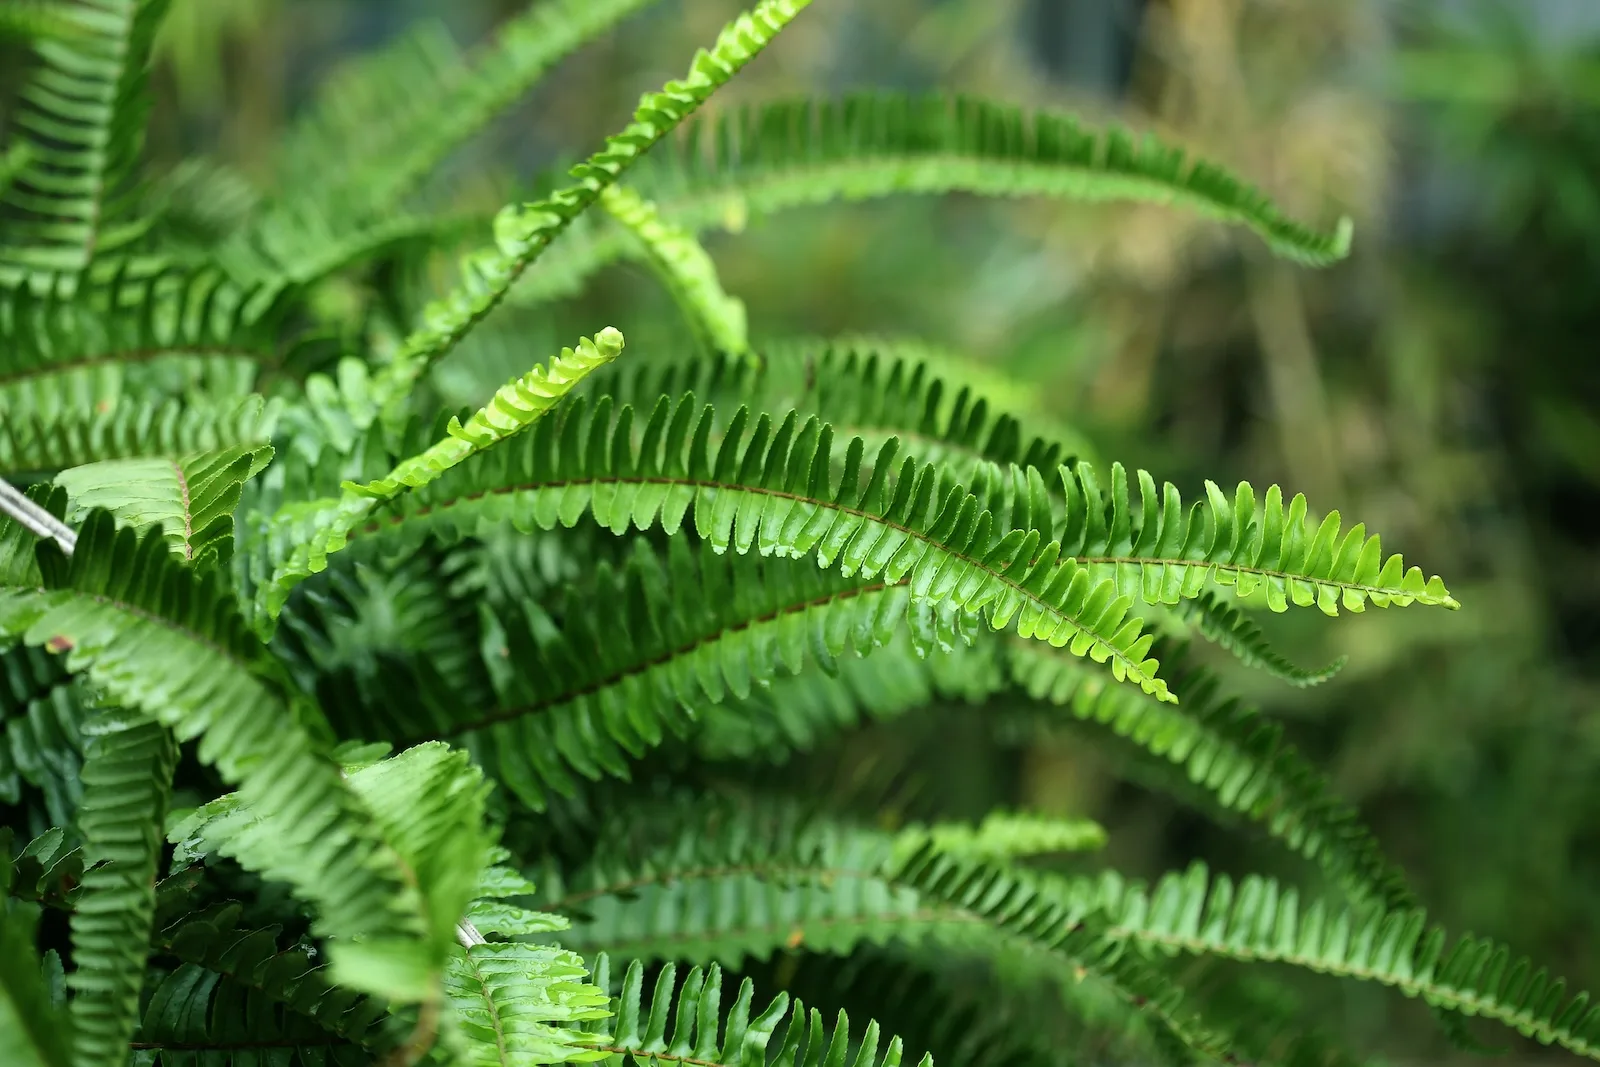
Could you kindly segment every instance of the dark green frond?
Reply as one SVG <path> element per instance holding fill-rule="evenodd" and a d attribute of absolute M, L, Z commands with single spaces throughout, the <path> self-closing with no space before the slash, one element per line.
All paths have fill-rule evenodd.
<path fill-rule="evenodd" d="M 1041 196 L 1085 201 L 1136 200 L 1170 203 L 1255 231 L 1276 254 L 1310 265 L 1330 264 L 1348 254 L 1352 224 L 1344 218 L 1332 232 L 1318 232 L 1285 217 L 1266 195 L 1217 164 L 1143 134 L 1119 128 L 1096 129 L 1067 114 L 963 97 L 875 94 L 828 101 L 798 100 L 747 106 L 693 124 L 641 178 L 641 187 L 674 220 L 701 226 L 732 210 L 757 215 L 798 205 L 908 193 L 964 191 L 1003 196 Z"/>
<path fill-rule="evenodd" d="M 236 403 L 221 405 L 186 405 L 180 400 L 120 402 L 105 412 L 87 412 L 45 421 L 28 417 L 0 421 L 0 476 L 47 475 L 65 469 L 113 460 L 152 459 L 175 461 L 197 454 L 238 448 L 258 454 L 270 437 L 281 408 L 249 395 Z"/>
<path fill-rule="evenodd" d="M 0 653 L 0 719 L 4 732 L 0 747 L 0 803 L 19 805 L 27 787 L 43 792 L 44 811 L 52 825 L 61 826 L 70 823 L 82 792 L 82 761 L 85 743 L 81 727 L 86 714 L 77 688 L 62 667 L 60 657 L 20 645 Z"/>
<path fill-rule="evenodd" d="M 74 1059 L 83 1064 L 121 1063 L 136 1026 L 155 909 L 155 880 L 161 853 L 161 833 L 178 749 L 167 729 L 145 716 L 110 710 L 95 717 L 87 728 L 92 738 L 83 770 L 85 791 L 76 822 L 84 840 L 85 872 L 72 917 L 73 971 L 67 981 L 76 994 L 71 1003 Z"/>
<path fill-rule="evenodd" d="M 1303 688 L 1321 684 L 1336 675 L 1346 663 L 1345 656 L 1318 670 L 1299 667 L 1274 649 L 1257 624 L 1235 606 L 1225 601 L 1215 592 L 1207 591 L 1195 599 L 1180 601 L 1179 612 L 1202 636 L 1226 649 L 1247 666 L 1259 669 L 1292 685 Z"/>
<path fill-rule="evenodd" d="M 128 215 L 138 192 L 130 182 L 141 152 L 149 103 L 145 85 L 152 42 L 167 5 L 165 0 L 71 0 L 53 8 L 74 23 L 79 32 L 36 43 L 41 66 L 22 93 L 24 105 L 15 121 L 29 149 L 28 160 L 11 187 L 0 194 L 0 202 L 19 214 L 0 230 L 0 283 L 14 286 L 31 276 L 83 271 L 98 254 L 110 251 L 142 232 L 142 224 Z"/>

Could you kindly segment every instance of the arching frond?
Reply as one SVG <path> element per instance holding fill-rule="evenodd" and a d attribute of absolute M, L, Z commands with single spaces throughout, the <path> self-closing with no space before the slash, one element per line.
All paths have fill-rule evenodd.
<path fill-rule="evenodd" d="M 176 459 L 152 458 L 104 461 L 61 471 L 54 480 L 69 493 L 68 522 L 80 522 L 92 509 L 103 508 L 137 531 L 158 526 L 175 555 L 197 566 L 226 565 L 232 553 L 234 511 L 239 502 L 243 483 L 264 468 L 273 454 L 269 446 L 254 449 L 230 448 L 193 454 Z"/>
<path fill-rule="evenodd" d="M 140 222 L 127 216 L 133 191 L 130 180 L 142 149 L 148 102 L 145 85 L 151 47 L 167 0 L 73 0 L 52 9 L 73 22 L 77 33 L 36 42 L 41 68 L 25 89 L 17 124 L 29 148 L 28 158 L 13 185 L 0 194 L 0 202 L 18 213 L 0 232 L 0 284 L 14 286 L 32 275 L 83 271 L 98 254 L 114 249 L 142 231 Z"/>
<path fill-rule="evenodd" d="M 1041 196 L 1084 201 L 1137 200 L 1170 203 L 1253 230 L 1276 254 L 1310 265 L 1330 264 L 1348 254 L 1352 224 L 1343 218 L 1332 232 L 1319 232 L 1286 218 L 1267 196 L 1219 165 L 1150 136 L 1119 128 L 1094 129 L 1071 115 L 966 97 L 872 94 L 821 101 L 805 99 L 746 106 L 694 124 L 640 180 L 643 193 L 661 202 L 667 216 L 703 225 L 736 204 L 739 213 L 761 214 L 797 205 L 907 193 L 963 191 L 1005 196 Z"/>
<path fill-rule="evenodd" d="M 508 206 L 494 220 L 495 246 L 468 257 L 463 263 L 463 282 L 452 294 L 429 305 L 423 312 L 423 325 L 407 338 L 385 378 L 385 395 L 407 394 L 412 383 L 499 303 L 513 282 L 575 218 L 594 204 L 603 190 L 738 72 L 808 5 L 811 0 L 762 0 L 726 26 L 710 50 L 698 52 L 686 80 L 668 82 L 661 92 L 644 94 L 628 128 L 608 138 L 602 149 L 571 170 L 577 181 L 534 203 Z"/>
<path fill-rule="evenodd" d="M 649 1004 L 643 1003 L 644 967 L 636 960 L 626 969 L 616 1003 L 614 1030 L 602 1047 L 615 1066 L 670 1067 L 683 1063 L 713 1067 L 762 1067 L 769 1062 L 796 1067 L 891 1067 L 899 1067 L 903 1050 L 899 1037 L 892 1038 L 880 1056 L 878 1025 L 870 1022 L 858 1041 L 851 1037 L 848 1017 L 841 1011 L 831 1034 L 815 1008 L 808 1014 L 803 1004 L 782 993 L 752 1019 L 754 985 L 746 978 L 725 1017 L 721 1008 L 721 968 L 713 963 L 708 970 L 693 966 L 678 988 L 675 965 L 670 963 L 659 973 Z M 789 1021 L 775 1059 L 769 1060 L 768 1046 L 787 1015 Z M 609 958 L 601 955 L 596 965 L 597 981 L 609 972 Z M 924 1054 L 918 1067 L 932 1067 L 932 1058 Z"/>
<path fill-rule="evenodd" d="M 748 352 L 747 317 L 743 302 L 724 292 L 710 256 L 689 231 L 661 218 L 657 207 L 627 186 L 612 184 L 603 191 L 599 200 L 606 211 L 634 236 L 706 350 L 742 356 Z"/>
<path fill-rule="evenodd" d="M 879 452 L 862 486 L 863 441 L 849 442 L 835 489 L 833 431 L 814 417 L 803 422 L 792 412 L 779 423 L 762 414 L 751 428 L 744 408 L 729 421 L 714 459 L 710 451 L 714 412 L 689 394 L 674 402 L 663 396 L 652 411 L 637 447 L 633 443 L 631 407 L 614 413 L 607 397 L 590 409 L 579 402 L 560 420 L 542 420 L 516 444 L 489 450 L 394 502 L 386 515 L 350 535 L 387 534 L 416 540 L 432 532 L 454 540 L 488 522 L 510 520 L 521 529 L 574 525 L 586 510 L 615 533 L 659 524 L 668 534 L 678 532 L 691 509 L 696 532 L 719 549 L 816 559 L 824 568 L 838 564 L 843 575 L 907 584 L 913 599 L 952 604 L 969 614 L 983 611 L 997 630 L 1016 622 L 1019 632 L 1110 664 L 1113 674 L 1165 699 L 1167 691 L 1147 653 L 1153 640 L 1109 581 L 1092 582 L 1088 569 L 1062 556 L 1060 544 L 1045 539 L 1054 519 L 1038 472 L 1016 469 L 971 493 L 937 468 L 907 459 L 893 476 L 900 443 L 891 437 Z M 302 559 L 310 527 L 288 519 L 271 531 L 272 543 Z"/>
<path fill-rule="evenodd" d="M 1160 650 L 1175 670 L 1173 684 L 1183 703 L 1177 708 L 1157 702 L 1130 688 L 1108 685 L 1101 673 L 1084 670 L 1080 662 L 1033 643 L 1014 642 L 1008 650 L 1014 681 L 1033 697 L 1054 704 L 1079 719 L 1103 725 L 1155 755 L 1183 768 L 1190 779 L 1207 790 L 1226 808 L 1245 814 L 1306 857 L 1315 861 L 1357 899 L 1377 901 L 1389 907 L 1412 907 L 1415 899 L 1353 807 L 1337 798 L 1328 780 L 1284 738 L 1282 729 L 1253 708 L 1223 694 L 1215 675 L 1204 669 L 1183 670 L 1181 649 Z"/>
<path fill-rule="evenodd" d="M 74 1059 L 81 1064 L 121 1063 L 136 1025 L 155 908 L 155 880 L 161 853 L 161 833 L 178 749 L 167 729 L 145 716 L 112 711 L 99 714 L 90 724 L 92 739 L 83 770 L 85 794 L 76 819 L 84 840 L 85 873 L 72 918 L 73 970 L 68 982 L 76 994 L 71 1004 Z"/>
<path fill-rule="evenodd" d="M 1275 650 L 1255 622 L 1233 605 L 1224 601 L 1216 592 L 1206 591 L 1196 598 L 1179 602 L 1179 612 L 1202 636 L 1226 649 L 1247 666 L 1259 669 L 1292 685 L 1303 688 L 1318 685 L 1330 679 L 1344 667 L 1347 658 L 1340 657 L 1327 666 L 1316 670 L 1299 667 Z"/>

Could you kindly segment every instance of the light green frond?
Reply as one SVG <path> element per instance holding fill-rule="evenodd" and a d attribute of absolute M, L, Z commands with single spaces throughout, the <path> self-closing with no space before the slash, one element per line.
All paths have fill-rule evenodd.
<path fill-rule="evenodd" d="M 274 619 L 297 582 L 326 568 L 328 556 L 343 548 L 351 532 L 381 503 L 430 484 L 454 466 L 521 433 L 549 412 L 584 376 L 620 355 L 624 341 L 620 332 L 608 326 L 593 339 L 581 338 L 577 349 L 564 349 L 548 363 L 503 386 L 493 398 L 463 425 L 453 418 L 448 428 L 449 436 L 424 452 L 400 462 L 386 476 L 368 484 L 346 483 L 340 499 L 316 502 L 301 510 L 310 512 L 309 527 L 303 530 L 292 555 L 276 567 L 270 580 L 257 590 L 258 608 L 265 619 Z"/>
<path fill-rule="evenodd" d="M 1014 858 L 1098 849 L 1104 845 L 1107 836 L 1100 825 L 1088 819 L 1065 819 L 1035 814 L 995 811 L 990 813 L 975 827 L 964 823 L 939 823 L 927 828 L 928 838 L 936 849 L 983 862 L 1000 863 Z"/>
<path fill-rule="evenodd" d="M 1237 883 L 1225 875 L 1212 876 L 1198 863 L 1182 874 L 1168 874 L 1152 889 L 1109 875 L 1098 881 L 1085 881 L 1058 896 L 1079 895 L 1113 919 L 1116 937 L 1170 953 L 1213 954 L 1239 960 L 1281 962 L 1332 975 L 1381 983 L 1437 1006 L 1496 1020 L 1547 1045 L 1553 1043 L 1590 1059 L 1600 1060 L 1600 1008 L 1585 991 L 1568 996 L 1565 982 L 1493 941 L 1466 935 L 1451 945 L 1443 928 L 1429 925 L 1421 910 L 1357 912 L 1315 900 L 1302 903 L 1298 892 L 1271 879 L 1250 876 Z"/>
<path fill-rule="evenodd" d="M 265 403 L 260 396 L 247 396 L 237 403 L 222 405 L 186 405 L 179 400 L 122 402 L 104 413 L 87 413 L 44 422 L 27 417 L 0 421 L 0 476 L 47 475 L 66 469 L 105 461 L 141 458 L 175 461 L 200 453 L 212 453 L 230 449 L 247 450 L 257 455 L 269 439 L 281 409 L 277 403 Z"/>
<path fill-rule="evenodd" d="M 265 467 L 273 454 L 269 445 L 253 449 L 233 448 L 192 454 L 178 459 L 151 458 L 104 461 L 61 471 L 54 480 L 69 493 L 68 522 L 77 523 L 96 507 L 110 511 L 120 522 L 140 531 L 158 525 L 175 555 L 197 566 L 226 565 L 232 553 L 235 513 L 243 483 Z"/>
<path fill-rule="evenodd" d="M 258 869 L 267 877 L 281 877 L 318 910 L 319 929 L 341 937 L 333 947 L 336 959 L 387 951 L 398 956 L 424 933 L 415 890 L 373 820 L 324 754 L 314 730 L 325 730 L 313 708 L 291 702 L 266 665 L 264 652 L 235 611 L 231 593 L 218 584 L 215 570 L 198 575 L 174 559 L 160 531 L 117 530 L 108 512 L 94 512 L 83 525 L 70 563 L 47 545 L 40 549 L 42 588 L 0 588 L 0 633 L 36 646 L 68 647 L 68 668 L 82 672 L 112 703 L 154 717 L 183 740 L 199 738 L 198 757 L 240 788 L 240 794 L 262 818 L 262 833 L 274 841 Z"/>
<path fill-rule="evenodd" d="M 693 124 L 641 178 L 642 192 L 658 201 L 669 218 L 694 226 L 801 205 L 909 193 L 973 192 L 993 196 L 1038 196 L 1081 201 L 1131 200 L 1170 203 L 1252 230 L 1278 255 L 1309 265 L 1326 265 L 1348 255 L 1352 223 L 1343 218 L 1332 232 L 1318 232 L 1284 216 L 1266 195 L 1219 165 L 1154 137 L 1119 128 L 1096 129 L 1067 114 L 964 97 L 875 94 L 832 100 L 782 101 L 748 106 Z"/>
<path fill-rule="evenodd" d="M 155 880 L 162 846 L 161 833 L 178 749 L 168 729 L 142 715 L 110 710 L 99 715 L 88 726 L 92 737 L 83 771 L 85 791 L 76 822 L 84 840 L 85 873 L 72 918 L 73 971 L 68 982 L 76 994 L 71 1003 L 74 1061 L 84 1066 L 121 1063 L 136 1026 L 155 909 Z"/>
<path fill-rule="evenodd" d="M 443 987 L 449 1008 L 444 1039 L 455 1045 L 456 1061 L 464 1067 L 528 1067 L 605 1059 L 606 1053 L 595 1048 L 603 1036 L 579 1029 L 577 1024 L 610 1018 L 609 997 L 587 981 L 588 972 L 582 959 L 568 950 L 517 942 L 483 942 L 455 949 L 446 968 Z"/>
<path fill-rule="evenodd" d="M 141 231 L 142 223 L 128 217 L 136 191 L 130 182 L 142 149 L 149 102 L 145 83 L 152 44 L 167 0 L 73 0 L 52 9 L 73 22 L 79 32 L 36 42 L 41 66 L 24 90 L 16 123 L 30 156 L 13 184 L 0 195 L 0 201 L 18 214 L 0 229 L 0 284 L 14 286 L 30 276 L 83 271 L 99 253 L 111 251 Z"/>
<path fill-rule="evenodd" d="M 495 246 L 464 259 L 462 284 L 448 296 L 429 305 L 422 314 L 423 323 L 403 345 L 386 379 L 385 394 L 397 397 L 407 395 L 412 383 L 492 310 L 535 258 L 577 217 L 595 203 L 601 192 L 739 71 L 811 2 L 807 0 L 764 0 L 726 26 L 711 49 L 699 51 L 685 80 L 668 82 L 661 92 L 644 94 L 634 114 L 634 120 L 625 130 L 608 138 L 601 150 L 573 168 L 572 176 L 579 180 L 536 202 L 506 207 L 494 222 Z"/>
<path fill-rule="evenodd" d="M 1299 667 L 1276 650 L 1253 620 L 1211 590 L 1194 599 L 1181 601 L 1178 607 L 1180 615 L 1191 623 L 1202 636 L 1228 650 L 1246 666 L 1259 669 L 1292 685 L 1303 688 L 1318 685 L 1334 677 L 1348 661 L 1342 656 L 1327 666 L 1317 670 Z"/>
<path fill-rule="evenodd" d="M 787 1067 L 900 1067 L 903 1043 L 895 1036 L 879 1054 L 880 1031 L 876 1023 L 869 1023 L 859 1039 L 852 1038 L 848 1018 L 842 1010 L 830 1034 L 816 1008 L 807 1013 L 804 1005 L 781 992 L 766 1009 L 752 1017 L 754 986 L 750 978 L 743 981 L 733 1005 L 723 1013 L 721 968 L 713 962 L 708 971 L 694 966 L 678 988 L 675 965 L 670 963 L 659 973 L 650 1001 L 645 1003 L 643 966 L 636 960 L 627 967 L 616 1002 L 614 1030 L 602 1047 L 613 1067 L 676 1067 L 682 1063 L 707 1067 L 765 1067 L 769 1063 Z M 774 1058 L 768 1048 L 786 1016 L 788 1023 Z M 597 981 L 609 973 L 609 959 L 603 955 L 597 962 Z M 932 1067 L 932 1058 L 924 1055 L 918 1067 Z"/>
<path fill-rule="evenodd" d="M 744 303 L 724 292 L 711 257 L 688 230 L 662 219 L 657 207 L 626 186 L 612 184 L 603 191 L 599 200 L 606 211 L 633 235 L 700 340 L 709 351 L 743 356 L 748 352 L 747 319 Z"/>
<path fill-rule="evenodd" d="M 1243 598 L 1261 592 L 1272 611 L 1315 605 L 1327 615 L 1337 615 L 1341 603 L 1347 610 L 1416 604 L 1459 607 L 1437 575 L 1427 579 L 1417 567 L 1407 569 L 1400 554 L 1383 557 L 1379 536 L 1369 536 L 1360 522 L 1342 534 L 1339 512 L 1333 510 L 1313 528 L 1304 496 L 1297 494 L 1285 508 L 1281 488 L 1269 486 L 1258 510 L 1254 487 L 1241 481 L 1230 499 L 1214 482 L 1206 482 L 1206 499 L 1185 510 L 1180 493 L 1168 482 L 1159 489 L 1150 474 L 1138 470 L 1139 500 L 1133 503 L 1126 469 L 1119 462 L 1112 465 L 1110 487 L 1102 491 L 1095 469 L 1082 462 L 1060 468 L 1060 481 L 1066 501 L 1064 521 L 1056 532 L 1065 555 L 1112 579 L 1121 595 L 1153 604 L 1171 604 L 1200 595 L 1213 581 Z"/>

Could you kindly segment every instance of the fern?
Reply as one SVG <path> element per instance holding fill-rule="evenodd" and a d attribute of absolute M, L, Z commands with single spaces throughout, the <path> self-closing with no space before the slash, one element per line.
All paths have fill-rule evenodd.
<path fill-rule="evenodd" d="M 1238 609 L 1224 601 L 1215 592 L 1205 592 L 1195 599 L 1183 601 L 1180 610 L 1183 615 L 1194 623 L 1196 631 L 1202 636 L 1228 650 L 1244 664 L 1258 669 L 1298 687 L 1309 687 L 1328 681 L 1342 669 L 1347 661 L 1342 657 L 1325 667 L 1317 670 L 1299 667 L 1276 651 L 1256 624 Z"/>
<path fill-rule="evenodd" d="M 35 947 L 36 910 L 7 904 L 0 912 L 0 1037 L 8 1053 L 20 1067 L 69 1067 L 70 1031 L 65 1019 L 51 1002 Z"/>
<path fill-rule="evenodd" d="M 256 395 L 233 404 L 188 406 L 178 401 L 120 403 L 110 411 L 46 421 L 26 417 L 0 423 L 0 477 L 43 474 L 115 460 L 158 459 L 176 463 L 196 454 L 243 448 L 256 455 L 269 438 L 279 410 Z"/>

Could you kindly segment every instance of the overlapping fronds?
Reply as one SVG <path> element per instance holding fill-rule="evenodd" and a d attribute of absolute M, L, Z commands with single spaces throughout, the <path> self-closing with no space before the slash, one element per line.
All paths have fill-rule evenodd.
<path fill-rule="evenodd" d="M 1182 702 L 1177 708 L 1154 701 L 1127 687 L 1108 685 L 1101 673 L 1084 670 L 1080 662 L 1033 643 L 1014 642 L 1008 649 L 1012 677 L 1029 695 L 1059 707 L 1079 719 L 1104 726 L 1147 751 L 1184 769 L 1189 779 L 1207 790 L 1226 808 L 1243 813 L 1306 857 L 1315 861 L 1357 899 L 1375 900 L 1389 907 L 1410 907 L 1415 899 L 1353 807 L 1336 797 L 1328 780 L 1285 739 L 1281 727 L 1238 699 L 1225 696 L 1214 673 L 1202 668 L 1183 670 L 1181 649 L 1160 649 L 1166 661 L 1177 668 L 1173 684 Z"/>
<path fill-rule="evenodd" d="M 1236 883 L 1224 875 L 1212 876 L 1198 863 L 1185 872 L 1166 875 L 1153 889 L 1112 875 L 1046 890 L 1063 899 L 1075 897 L 1113 917 L 1114 936 L 1173 953 L 1214 954 L 1240 960 L 1282 962 L 1333 975 L 1378 982 L 1437 1006 L 1496 1020 L 1546 1044 L 1554 1043 L 1591 1059 L 1600 1059 L 1600 1008 L 1585 991 L 1568 996 L 1565 982 L 1492 940 L 1467 936 L 1451 943 L 1444 929 L 1428 923 L 1422 910 L 1351 910 L 1314 900 L 1303 903 L 1297 891 L 1268 878 L 1248 877 Z"/>
<path fill-rule="evenodd" d="M 71 1003 L 74 1058 L 79 1064 L 121 1063 L 136 1025 L 155 908 L 155 880 L 161 852 L 161 833 L 178 749 L 167 729 L 146 716 L 108 710 L 90 722 L 92 739 L 83 771 L 85 791 L 76 822 L 84 840 L 85 874 L 72 917 L 73 971 L 68 982 L 76 994 Z"/>
<path fill-rule="evenodd" d="M 1154 604 L 1171 604 L 1200 595 L 1212 581 L 1246 598 L 1259 590 L 1272 610 L 1282 612 L 1290 605 L 1315 607 L 1334 616 L 1341 605 L 1347 610 L 1416 604 L 1459 607 L 1437 575 L 1427 579 L 1417 567 L 1407 569 L 1400 554 L 1383 557 L 1380 539 L 1359 523 L 1342 533 L 1339 512 L 1332 511 L 1313 529 L 1304 496 L 1297 494 L 1285 508 L 1281 488 L 1270 485 L 1258 510 L 1254 487 L 1241 481 L 1230 500 L 1214 482 L 1206 482 L 1206 498 L 1185 510 L 1180 493 L 1168 482 L 1159 489 L 1149 473 L 1138 470 L 1139 498 L 1136 506 L 1131 498 L 1127 470 L 1119 463 L 1112 464 L 1110 485 L 1104 491 L 1092 466 L 1078 462 L 1061 470 L 1060 480 L 1066 503 L 1064 523 L 1057 532 L 1064 556 L 1072 556 L 1113 579 L 1120 594 Z"/>
<path fill-rule="evenodd" d="M 127 212 L 136 196 L 131 177 L 141 152 L 149 103 L 144 87 L 150 51 L 167 0 L 74 0 L 54 8 L 79 31 L 66 36 L 39 40 L 35 46 L 41 66 L 25 89 L 16 122 L 28 148 L 27 162 L 0 201 L 18 214 L 0 229 L 0 283 L 15 285 L 30 277 L 82 272 L 99 253 L 110 251 L 141 232 L 142 223 Z"/>
<path fill-rule="evenodd" d="M 238 787 L 274 844 L 258 870 L 270 877 L 281 876 L 318 909 L 323 929 L 345 935 L 335 949 L 335 959 L 396 950 L 416 940 L 422 932 L 413 889 L 371 817 L 318 747 L 316 710 L 290 702 L 265 664 L 263 649 L 251 635 L 213 572 L 194 573 L 173 557 L 160 531 L 118 530 L 108 512 L 94 512 L 83 525 L 70 563 L 47 545 L 40 548 L 42 588 L 0 589 L 0 632 L 30 644 L 70 648 L 68 668 L 83 671 L 116 705 L 150 715 L 184 739 L 199 738 L 198 755 Z"/>
<path fill-rule="evenodd" d="M 1347 658 L 1340 657 L 1322 669 L 1303 668 L 1290 661 L 1275 649 L 1257 624 L 1238 608 L 1222 599 L 1216 592 L 1206 591 L 1196 598 L 1179 602 L 1180 612 L 1202 636 L 1228 650 L 1245 665 L 1262 671 L 1300 688 L 1314 686 L 1329 680 L 1343 668 Z"/>
<path fill-rule="evenodd" d="M 179 400 L 121 402 L 107 412 L 88 412 L 45 421 L 25 415 L 0 421 L 0 476 L 39 475 L 105 461 L 138 458 L 176 460 L 199 453 L 211 453 L 233 448 L 248 449 L 256 453 L 269 440 L 281 408 L 253 395 L 227 405 L 188 405 Z"/>
<path fill-rule="evenodd" d="M 333 501 L 316 501 L 297 509 L 311 515 L 291 556 L 277 566 L 270 580 L 258 590 L 258 608 L 268 619 L 276 615 L 297 582 L 325 568 L 328 556 L 344 547 L 352 530 L 365 520 L 379 504 L 432 483 L 462 462 L 519 434 L 549 412 L 585 375 L 618 357 L 625 343 L 621 332 L 607 326 L 592 339 L 582 337 L 576 349 L 566 348 L 548 362 L 503 386 L 490 401 L 463 424 L 453 417 L 447 428 L 448 436 L 422 453 L 403 460 L 384 477 L 365 484 L 345 483 L 343 496 Z"/>
<path fill-rule="evenodd" d="M 661 92 L 644 94 L 628 128 L 608 138 L 602 149 L 571 170 L 576 183 L 557 190 L 544 199 L 503 209 L 494 222 L 495 244 L 464 259 L 462 284 L 448 296 L 429 305 L 422 314 L 423 324 L 404 342 L 385 380 L 387 394 L 404 395 L 412 383 L 500 302 L 510 287 L 542 250 L 648 150 L 685 119 L 771 42 L 778 32 L 810 4 L 810 0 L 764 0 L 726 26 L 710 50 L 699 51 L 685 80 L 668 82 Z"/>
<path fill-rule="evenodd" d="M 937 468 L 908 458 L 896 469 L 899 440 L 886 441 L 862 480 L 865 444 L 857 437 L 844 450 L 841 477 L 834 482 L 834 430 L 814 417 L 801 421 L 793 411 L 778 423 L 763 413 L 752 426 L 744 407 L 729 420 L 713 459 L 711 441 L 714 410 L 700 407 L 692 393 L 676 399 L 659 398 L 635 446 L 631 406 L 615 412 L 606 396 L 591 408 L 577 399 L 562 419 L 542 421 L 513 445 L 491 449 L 445 472 L 438 480 L 393 501 L 386 515 L 350 535 L 385 533 L 418 539 L 432 532 L 453 539 L 506 519 L 522 529 L 573 526 L 587 510 L 601 526 L 622 534 L 631 526 L 677 533 L 690 511 L 697 534 L 718 549 L 814 559 L 848 577 L 907 584 L 913 598 L 985 613 L 995 629 L 1017 623 L 1018 632 L 1109 664 L 1113 674 L 1165 699 L 1168 693 L 1147 653 L 1153 640 L 1108 579 L 1098 582 L 1047 536 L 1055 518 L 1039 472 L 1020 468 L 975 483 L 976 495 Z M 286 520 L 270 533 L 283 555 L 305 556 L 306 526 Z"/>
<path fill-rule="evenodd" d="M 743 356 L 749 349 L 747 317 L 743 302 L 724 292 L 711 257 L 689 231 L 661 218 L 658 207 L 627 186 L 612 184 L 602 192 L 600 201 L 605 210 L 634 236 L 701 343 L 707 350 Z"/>
<path fill-rule="evenodd" d="M 1309 265 L 1328 264 L 1348 254 L 1352 224 L 1344 218 L 1332 232 L 1319 232 L 1285 217 L 1267 196 L 1221 166 L 1150 136 L 1119 128 L 1095 129 L 1070 115 L 966 97 L 871 94 L 826 101 L 806 99 L 745 106 L 692 125 L 641 179 L 641 188 L 678 221 L 708 221 L 737 204 L 739 213 L 760 214 L 798 205 L 908 193 L 964 191 L 1003 196 L 1041 196 L 1085 201 L 1136 200 L 1170 203 L 1255 231 L 1276 254 Z"/>
<path fill-rule="evenodd" d="M 226 564 L 232 553 L 235 509 L 239 502 L 243 483 L 267 465 L 273 452 L 269 446 L 254 449 L 230 448 L 193 454 L 176 459 L 150 458 L 104 461 L 61 471 L 54 480 L 69 493 L 68 521 L 76 523 L 96 508 L 108 510 L 122 523 L 136 530 L 159 527 L 175 555 L 197 566 Z"/>
<path fill-rule="evenodd" d="M 804 1005 L 781 991 L 766 1009 L 752 1016 L 755 985 L 745 978 L 732 1007 L 722 1012 L 722 974 L 719 965 L 692 968 L 678 987 L 675 966 L 670 963 L 659 972 L 649 1004 L 644 1001 L 644 971 L 636 960 L 627 967 L 616 1002 L 614 1029 L 602 1047 L 613 1067 L 629 1064 L 644 1067 L 687 1062 L 715 1067 L 763 1067 L 770 1062 L 790 1067 L 895 1067 L 901 1063 L 902 1042 L 894 1036 L 879 1055 L 880 1030 L 875 1022 L 869 1023 L 859 1039 L 852 1039 L 847 1015 L 841 1010 L 831 1033 L 817 1010 L 806 1011 Z M 774 1058 L 768 1047 L 787 1016 L 788 1023 Z M 601 956 L 597 962 L 597 980 L 609 973 L 609 957 Z M 932 1067 L 932 1058 L 924 1054 L 918 1067 Z"/>

